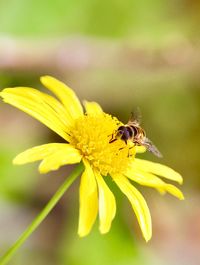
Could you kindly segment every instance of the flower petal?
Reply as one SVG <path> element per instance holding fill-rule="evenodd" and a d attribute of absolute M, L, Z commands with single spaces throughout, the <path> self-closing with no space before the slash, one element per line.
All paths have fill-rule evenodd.
<path fill-rule="evenodd" d="M 85 100 L 83 103 L 85 107 L 87 115 L 88 114 L 102 114 L 103 112 L 102 108 L 101 107 L 98 103 L 94 102 L 89 102 Z"/>
<path fill-rule="evenodd" d="M 142 153 L 146 152 L 146 148 L 143 146 L 135 146 L 136 152 L 137 153 Z"/>
<path fill-rule="evenodd" d="M 135 157 L 135 159 L 133 162 L 133 167 L 140 169 L 147 172 L 151 172 L 152 173 L 160 176 L 171 180 L 176 181 L 180 184 L 182 184 L 183 180 L 181 175 L 177 172 L 170 168 L 166 166 L 161 164 L 148 161 L 140 159 L 136 159 Z"/>
<path fill-rule="evenodd" d="M 70 114 L 71 118 L 75 119 L 81 117 L 83 114 L 83 109 L 79 100 L 73 90 L 66 85 L 62 82 L 50 76 L 44 76 L 40 78 L 42 84 L 56 95 L 63 104 L 68 113 Z"/>
<path fill-rule="evenodd" d="M 100 226 L 99 228 L 101 233 L 107 233 L 110 229 L 113 218 L 114 219 L 116 212 L 116 205 L 115 198 L 113 194 L 108 187 L 103 178 L 98 172 L 95 172 L 96 179 L 98 184 L 99 196 L 99 210 Z"/>
<path fill-rule="evenodd" d="M 165 182 L 161 180 L 161 179 L 154 175 L 150 173 L 139 170 L 133 169 L 135 170 L 130 170 L 130 169 L 126 171 L 125 175 L 130 179 L 142 185 L 155 188 L 162 194 L 166 193 L 165 192 Z"/>
<path fill-rule="evenodd" d="M 96 218 L 98 211 L 98 198 L 97 185 L 93 170 L 92 169 L 88 163 L 84 161 L 85 169 L 85 170 L 81 177 L 81 181 L 79 191 L 79 195 L 80 205 L 79 214 L 78 235 L 82 237 L 87 235 L 90 231 L 96 219 Z"/>
<path fill-rule="evenodd" d="M 150 173 L 139 170 L 132 170 L 128 169 L 125 175 L 130 179 L 142 185 L 155 188 L 162 194 L 163 194 L 166 192 L 168 192 L 181 200 L 185 199 L 182 193 L 178 188 L 173 185 L 165 183 L 165 182 L 158 177 Z"/>
<path fill-rule="evenodd" d="M 168 192 L 174 196 L 181 200 L 184 200 L 184 196 L 182 192 L 176 187 L 175 186 L 170 184 L 166 184 L 166 187 L 165 187 Z"/>
<path fill-rule="evenodd" d="M 67 164 L 72 164 L 80 162 L 81 158 L 82 158 L 78 150 L 68 144 L 56 143 L 49 143 L 51 144 L 46 144 L 34 147 L 23 152 L 16 156 L 16 157 L 13 161 L 14 164 L 23 164 L 32 162 L 40 160 L 44 160 L 40 163 L 39 169 L 40 173 L 46 173 L 53 170 L 57 170 L 60 166 Z"/>
<path fill-rule="evenodd" d="M 152 235 L 152 227 L 151 216 L 149 210 L 149 209 L 144 198 L 138 190 L 130 183 L 126 177 L 117 175 L 112 177 L 121 190 L 127 197 L 131 203 L 133 209 L 135 213 L 137 218 L 144 237 L 146 241 L 150 240 L 150 239 Z"/>
<path fill-rule="evenodd" d="M 66 140 L 69 140 L 69 135 L 66 133 L 67 129 L 70 125 L 70 119 L 61 103 L 59 101 L 52 97 L 35 89 L 26 87 L 17 87 L 15 88 L 7 88 L 3 90 L 0 94 L 4 101 L 5 102 L 10 104 L 16 107 L 32 116 L 44 124 L 48 127 Z"/>

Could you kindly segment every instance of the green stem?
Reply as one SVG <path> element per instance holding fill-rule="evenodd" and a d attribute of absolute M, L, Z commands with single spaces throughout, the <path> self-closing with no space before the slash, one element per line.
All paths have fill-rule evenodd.
<path fill-rule="evenodd" d="M 83 166 L 81 162 L 72 172 L 67 178 L 50 200 L 45 207 L 33 221 L 29 226 L 22 234 L 18 239 L 7 251 L 0 259 L 0 265 L 5 265 L 12 257 L 15 253 L 26 240 L 35 230 L 46 217 L 53 208 L 57 203 L 59 200 L 71 185 L 80 174 L 83 170 Z"/>

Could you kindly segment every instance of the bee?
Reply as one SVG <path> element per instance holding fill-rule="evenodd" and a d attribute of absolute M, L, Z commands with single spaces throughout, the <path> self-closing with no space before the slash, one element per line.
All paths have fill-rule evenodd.
<path fill-rule="evenodd" d="M 138 146 L 142 146 L 146 147 L 146 149 L 158 157 L 162 157 L 162 155 L 156 147 L 146 136 L 146 134 L 144 130 L 140 125 L 140 122 L 141 116 L 138 111 L 135 113 L 131 113 L 131 116 L 127 124 L 120 126 L 119 127 L 112 135 L 112 137 L 109 142 L 110 143 L 111 143 L 119 139 L 120 139 L 125 142 L 126 145 L 128 141 L 134 142 L 133 143 Z"/>

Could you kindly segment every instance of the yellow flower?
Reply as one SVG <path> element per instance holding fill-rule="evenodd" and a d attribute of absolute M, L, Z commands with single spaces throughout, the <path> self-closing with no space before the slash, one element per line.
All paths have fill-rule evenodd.
<path fill-rule="evenodd" d="M 118 140 L 112 143 L 108 143 L 112 134 L 122 123 L 115 118 L 108 114 L 104 113 L 100 106 L 94 102 L 84 101 L 85 113 L 79 100 L 73 91 L 63 83 L 50 76 L 43 76 L 41 79 L 42 84 L 53 93 L 56 97 L 46 94 L 35 89 L 26 87 L 6 88 L 0 94 L 4 101 L 22 110 L 37 119 L 66 140 L 66 143 L 50 143 L 34 147 L 23 152 L 14 159 L 14 164 L 23 164 L 36 161 L 41 160 L 39 167 L 40 173 L 46 173 L 53 170 L 57 170 L 60 166 L 68 164 L 74 164 L 83 161 L 85 168 L 81 178 L 79 194 L 80 202 L 80 206 L 78 232 L 79 236 L 86 236 L 90 231 L 99 212 L 100 225 L 99 228 L 101 233 L 107 233 L 111 226 L 112 221 L 115 216 L 116 210 L 116 206 L 115 197 L 104 180 L 110 176 L 120 189 L 127 197 L 130 202 L 138 220 L 143 236 L 147 242 L 152 236 L 152 229 L 151 218 L 149 210 L 145 200 L 139 191 L 133 186 L 132 181 L 147 186 L 156 188 L 161 194 L 168 192 L 182 200 L 183 196 L 180 190 L 174 186 L 163 181 L 158 176 L 181 183 L 182 183 L 182 176 L 167 166 L 135 158 L 135 154 L 143 147 L 136 147 L 130 142 L 126 145 L 122 140 Z"/>

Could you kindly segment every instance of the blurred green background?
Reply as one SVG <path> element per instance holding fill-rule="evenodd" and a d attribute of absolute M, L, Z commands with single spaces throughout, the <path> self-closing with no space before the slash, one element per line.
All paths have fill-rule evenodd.
<path fill-rule="evenodd" d="M 98 233 L 98 222 L 88 237 L 81 239 L 76 235 L 78 219 L 78 180 L 71 188 L 39 228 L 8 264 L 15 265 L 29 264 L 40 265 L 127 265 L 131 264 L 158 265 L 195 265 L 200 264 L 200 184 L 199 177 L 200 165 L 199 161 L 200 131 L 200 18 L 200 2 L 196 0 L 140 0 L 111 1 L 99 0 L 59 0 L 55 1 L 21 0 L 0 0 L 0 89 L 10 86 L 25 85 L 42 89 L 39 79 L 40 75 L 50 74 L 64 81 L 73 88 L 81 99 L 95 100 L 100 103 L 105 111 L 111 113 L 126 123 L 132 110 L 139 106 L 142 112 L 143 124 L 148 136 L 165 156 L 161 161 L 149 153 L 139 156 L 171 166 L 183 175 L 184 181 L 183 189 L 186 199 L 183 203 L 167 195 L 162 197 L 154 190 L 143 187 L 137 187 L 144 195 L 151 210 L 153 222 L 153 238 L 147 245 L 143 240 L 135 217 L 127 200 L 113 187 L 117 200 L 117 214 L 109 234 L 103 236 Z M 59 171 L 45 175 L 39 175 L 37 165 L 13 166 L 11 161 L 16 154 L 30 147 L 52 141 L 61 141 L 58 137 L 44 126 L 27 115 L 0 101 L 0 252 L 3 253 L 16 239 L 43 207 L 70 171 L 71 167 L 64 167 Z"/>

